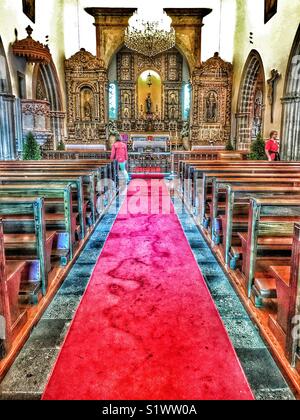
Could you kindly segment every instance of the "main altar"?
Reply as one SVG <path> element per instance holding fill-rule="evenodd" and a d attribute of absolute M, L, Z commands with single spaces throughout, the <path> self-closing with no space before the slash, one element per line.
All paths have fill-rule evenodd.
<path fill-rule="evenodd" d="M 210 13 L 212 9 L 196 8 L 164 9 L 172 19 L 176 35 L 176 46 L 153 57 L 148 57 L 124 46 L 124 36 L 128 21 L 136 9 L 118 8 L 86 8 L 87 12 L 95 18 L 97 53 L 96 57 L 83 49 L 65 61 L 67 101 L 67 144 L 78 145 L 102 145 L 110 149 L 111 126 L 115 126 L 115 132 L 127 134 L 134 150 L 161 151 L 171 150 L 173 146 L 189 148 L 195 146 L 224 146 L 230 138 L 231 124 L 232 65 L 224 61 L 217 53 L 205 63 L 201 61 L 201 35 L 204 18 Z M 184 131 L 186 141 L 182 142 Z"/>
<path fill-rule="evenodd" d="M 139 133 L 137 134 L 135 133 L 130 135 L 130 139 L 131 147 L 133 152 L 141 152 L 139 153 L 148 152 L 165 152 L 169 151 L 170 135 L 166 134 L 143 134 Z"/>

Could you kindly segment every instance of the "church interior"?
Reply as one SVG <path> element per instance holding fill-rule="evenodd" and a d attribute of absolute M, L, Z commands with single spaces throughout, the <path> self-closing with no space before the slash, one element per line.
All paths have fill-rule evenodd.
<path fill-rule="evenodd" d="M 0 400 L 194 401 L 207 400 L 299 400 L 300 388 L 300 0 L 164 0 L 149 3 L 136 0 L 0 0 Z"/>

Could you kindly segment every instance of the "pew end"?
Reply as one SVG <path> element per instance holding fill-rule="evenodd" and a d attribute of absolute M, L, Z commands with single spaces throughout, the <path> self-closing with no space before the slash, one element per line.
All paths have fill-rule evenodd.
<path fill-rule="evenodd" d="M 264 301 L 271 299 L 277 299 L 277 293 L 276 282 L 274 278 L 268 276 L 264 273 L 257 273 L 252 288 L 251 298 L 256 308 L 260 308 L 260 309 L 265 307 Z"/>

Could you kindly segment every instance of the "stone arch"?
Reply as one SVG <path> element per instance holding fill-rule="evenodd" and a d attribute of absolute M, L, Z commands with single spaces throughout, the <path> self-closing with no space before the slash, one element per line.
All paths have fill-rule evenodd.
<path fill-rule="evenodd" d="M 58 145 L 64 139 L 64 124 L 65 114 L 63 110 L 63 104 L 60 84 L 55 64 L 51 60 L 50 64 L 36 64 L 33 73 L 33 98 L 37 100 L 47 100 L 50 105 L 50 113 L 51 129 L 54 139 L 54 147 Z"/>
<path fill-rule="evenodd" d="M 246 62 L 243 73 L 242 80 L 240 87 L 236 117 L 237 121 L 236 138 L 237 148 L 242 149 L 246 149 L 250 147 L 252 141 L 259 132 L 263 133 L 263 123 L 265 104 L 265 75 L 263 63 L 260 55 L 256 50 L 252 50 Z M 262 103 L 257 103 L 261 97 Z"/>
<path fill-rule="evenodd" d="M 0 93 L 12 94 L 12 88 L 8 65 L 7 60 L 2 41 L 1 37 L 0 36 Z"/>
<path fill-rule="evenodd" d="M 285 83 L 284 96 L 282 100 L 283 105 L 282 136 L 281 152 L 284 159 L 291 160 L 299 160 L 300 156 L 300 26 L 299 26 L 291 52 L 288 64 Z"/>
<path fill-rule="evenodd" d="M 14 114 L 16 114 L 15 109 L 15 98 L 12 94 L 12 87 L 8 64 L 4 48 L 1 37 L 0 38 L 0 159 L 15 159 L 17 152 L 16 136 L 17 137 Z"/>

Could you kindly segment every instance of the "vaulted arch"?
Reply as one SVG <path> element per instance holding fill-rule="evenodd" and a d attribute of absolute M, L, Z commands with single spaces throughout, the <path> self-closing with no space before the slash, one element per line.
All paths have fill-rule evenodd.
<path fill-rule="evenodd" d="M 300 160 L 300 26 L 299 26 L 292 49 L 289 60 L 285 85 L 284 96 L 282 100 L 283 106 L 282 138 L 281 151 L 283 157 L 288 160 Z"/>
<path fill-rule="evenodd" d="M 16 136 L 16 130 L 14 117 L 15 113 L 15 98 L 12 94 L 12 88 L 8 65 L 1 37 L 0 38 L 0 159 L 15 159 L 17 151 Z"/>
<path fill-rule="evenodd" d="M 244 69 L 239 92 L 236 119 L 237 117 L 237 130 L 236 134 L 237 138 L 237 147 L 241 149 L 247 149 L 250 145 L 252 141 L 258 134 L 263 132 L 263 122 L 265 102 L 265 75 L 263 63 L 260 55 L 256 50 L 252 50 L 246 62 Z"/>
<path fill-rule="evenodd" d="M 59 80 L 56 68 L 53 62 L 47 65 L 41 64 L 36 64 L 33 75 L 33 98 L 39 100 L 46 100 L 50 103 L 51 119 L 51 127 L 54 137 L 54 145 L 58 145 L 63 139 L 65 114 L 63 110 L 62 94 Z"/>

